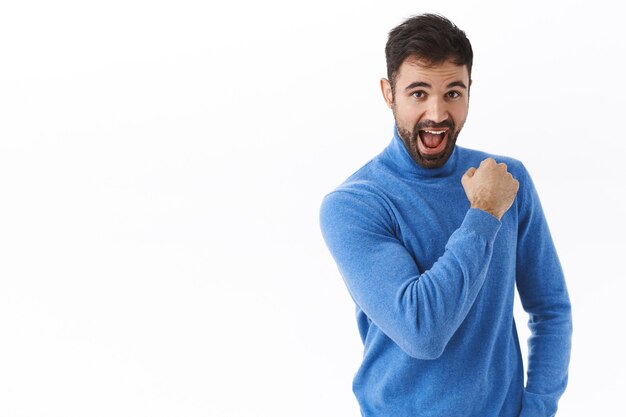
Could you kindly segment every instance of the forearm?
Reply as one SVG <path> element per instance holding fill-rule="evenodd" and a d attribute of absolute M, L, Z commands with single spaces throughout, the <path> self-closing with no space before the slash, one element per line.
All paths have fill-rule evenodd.
<path fill-rule="evenodd" d="M 411 355 L 432 359 L 440 356 L 451 338 L 466 317 L 483 285 L 491 260 L 495 238 L 500 223 L 492 215 L 473 208 L 467 214 L 461 226 L 450 237 L 444 253 L 432 267 L 413 282 L 410 291 L 405 291 L 399 302 L 411 313 L 407 315 L 415 317 L 414 321 L 408 323 L 409 336 L 413 338 L 412 343 L 418 350 Z"/>
<path fill-rule="evenodd" d="M 524 394 L 521 417 L 549 417 L 555 415 L 559 400 L 566 388 L 568 380 L 568 371 L 571 348 L 572 322 L 570 304 L 566 293 L 561 295 L 561 302 L 553 301 L 550 309 L 538 314 L 532 314 L 529 323 L 531 335 L 528 341 L 528 359 L 527 382 Z"/>

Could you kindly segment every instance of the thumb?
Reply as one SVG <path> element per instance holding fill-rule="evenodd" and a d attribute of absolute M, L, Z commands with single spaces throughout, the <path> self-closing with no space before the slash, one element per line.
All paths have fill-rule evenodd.
<path fill-rule="evenodd" d="M 461 182 L 464 188 L 466 188 L 466 183 L 470 180 L 468 179 L 472 178 L 476 170 L 476 168 L 472 167 L 470 167 L 461 178 Z"/>
<path fill-rule="evenodd" d="M 475 167 L 470 167 L 466 172 L 464 175 L 464 177 L 469 177 L 469 178 L 473 177 L 474 173 L 475 173 L 476 169 Z"/>

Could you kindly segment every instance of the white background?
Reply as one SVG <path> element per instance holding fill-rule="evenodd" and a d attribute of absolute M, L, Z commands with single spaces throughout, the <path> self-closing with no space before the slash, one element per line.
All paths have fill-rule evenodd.
<path fill-rule="evenodd" d="M 377 82 L 385 73 L 384 48 L 388 31 L 414 13 L 439 11 L 468 33 L 475 55 L 469 118 L 458 144 L 522 159 L 536 182 L 567 279 L 574 313 L 574 340 L 569 387 L 560 403 L 560 416 L 613 416 L 623 411 L 624 375 L 625 226 L 624 39 L 623 13 L 609 1 L 515 2 L 420 1 L 384 2 L 247 2 L 128 1 L 4 1 L 0 7 L 0 416 L 359 416 L 350 385 L 362 353 L 351 300 L 319 233 L 318 212 L 321 197 L 389 144 L 394 121 L 381 96 Z M 517 309 L 518 328 L 525 329 L 526 317 Z"/>

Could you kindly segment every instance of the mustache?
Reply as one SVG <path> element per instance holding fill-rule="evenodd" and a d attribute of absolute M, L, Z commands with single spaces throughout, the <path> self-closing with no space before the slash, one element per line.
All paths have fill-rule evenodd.
<path fill-rule="evenodd" d="M 425 129 L 434 128 L 443 128 L 447 127 L 451 130 L 454 130 L 454 122 L 449 119 L 439 123 L 430 120 L 426 120 L 419 123 L 415 125 L 414 132 L 416 134 L 421 130 Z"/>

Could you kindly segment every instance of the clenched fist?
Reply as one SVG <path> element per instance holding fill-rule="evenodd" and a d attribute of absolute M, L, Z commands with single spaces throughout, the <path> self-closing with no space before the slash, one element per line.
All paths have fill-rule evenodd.
<path fill-rule="evenodd" d="M 462 177 L 461 182 L 472 208 L 478 208 L 491 214 L 500 220 L 504 214 L 512 205 L 519 188 L 519 183 L 507 170 L 506 164 L 502 163 L 498 163 L 492 158 L 488 158 L 483 160 L 478 168 L 471 167 Z"/>

